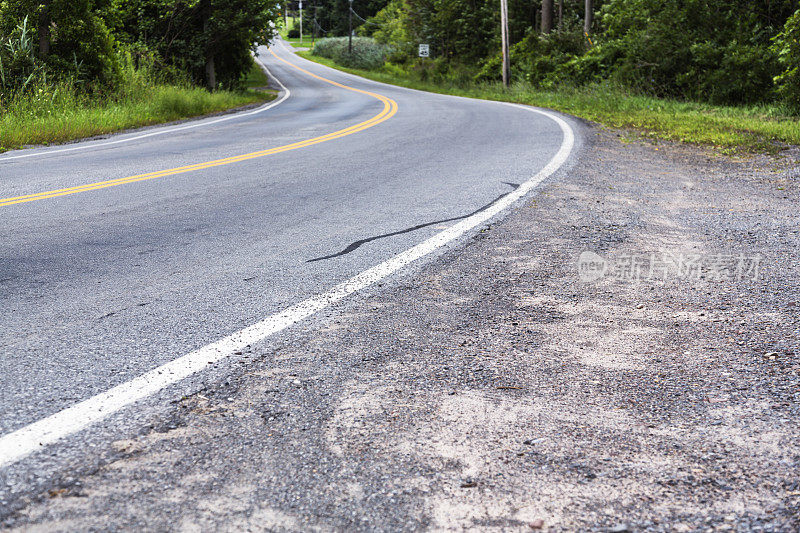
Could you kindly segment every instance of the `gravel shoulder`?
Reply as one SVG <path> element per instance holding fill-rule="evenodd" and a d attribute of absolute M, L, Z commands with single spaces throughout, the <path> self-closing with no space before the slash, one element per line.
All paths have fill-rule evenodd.
<path fill-rule="evenodd" d="M 581 160 L 563 178 L 546 183 L 535 196 L 459 250 L 451 251 L 419 272 L 332 317 L 325 327 L 271 350 L 254 348 L 245 371 L 176 403 L 169 420 L 145 434 L 111 443 L 111 457 L 92 473 L 58 483 L 4 519 L 3 526 L 25 530 L 89 529 L 331 531 L 461 530 L 490 531 L 797 531 L 800 527 L 800 249 L 798 150 L 737 160 L 682 146 L 623 142 L 616 132 L 590 128 Z M 610 262 L 604 275 L 591 283 L 579 280 L 579 257 L 587 250 Z"/>

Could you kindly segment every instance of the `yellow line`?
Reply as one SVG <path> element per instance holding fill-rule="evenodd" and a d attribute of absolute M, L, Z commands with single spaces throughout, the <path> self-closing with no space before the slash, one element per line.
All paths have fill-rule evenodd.
<path fill-rule="evenodd" d="M 185 173 L 239 162 L 297 149 L 347 136 L 367 129 L 391 118 L 397 111 L 398 107 L 396 101 L 379 94 L 347 86 L 312 73 L 278 56 L 271 48 L 270 51 L 275 58 L 298 70 L 310 76 L 341 88 L 371 96 L 383 102 L 384 106 L 379 114 L 364 122 L 321 136 L 269 149 L 195 164 L 142 174 L 66 188 L 19 196 L 0 199 L 0 207 L 21 203 L 68 195 L 162 177 Z"/>

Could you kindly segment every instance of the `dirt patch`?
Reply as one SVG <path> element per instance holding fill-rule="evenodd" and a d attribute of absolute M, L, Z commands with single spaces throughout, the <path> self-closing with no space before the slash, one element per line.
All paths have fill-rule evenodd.
<path fill-rule="evenodd" d="M 800 253 L 797 151 L 776 158 L 728 159 L 680 146 L 619 143 L 613 132 L 594 131 L 581 163 L 507 218 L 415 276 L 356 306 L 304 340 L 267 353 L 226 387 L 212 388 L 181 404 L 174 429 L 114 444 L 119 459 L 80 481 L 82 489 L 42 499 L 6 522 L 9 527 L 145 527 L 150 529 L 297 530 L 492 530 L 739 531 L 796 531 L 800 526 L 800 346 Z M 585 251 L 596 255 L 606 270 L 593 282 L 582 282 L 579 261 Z"/>

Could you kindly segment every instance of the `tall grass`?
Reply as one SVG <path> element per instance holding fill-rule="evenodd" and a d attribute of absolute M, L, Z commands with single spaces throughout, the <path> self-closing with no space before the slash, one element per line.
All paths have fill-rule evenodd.
<path fill-rule="evenodd" d="M 167 84 L 156 79 L 148 69 L 127 66 L 123 83 L 112 91 L 96 88 L 87 90 L 75 79 L 65 79 L 55 82 L 39 79 L 24 92 L 16 92 L 7 102 L 0 102 L 0 151 L 31 145 L 58 143 L 126 129 L 172 121 L 221 111 L 271 99 L 274 95 L 268 92 L 254 91 L 235 92 L 225 91 L 210 92 L 178 82 Z M 260 81 L 258 67 L 254 65 L 251 77 Z"/>
<path fill-rule="evenodd" d="M 327 58 L 307 52 L 300 52 L 302 57 L 378 81 L 426 91 L 469 97 L 520 103 L 553 109 L 613 127 L 629 129 L 645 137 L 712 146 L 726 153 L 737 151 L 774 152 L 780 149 L 782 144 L 800 145 L 800 120 L 785 108 L 778 105 L 746 106 L 723 106 L 663 99 L 637 95 L 617 86 L 603 84 L 580 87 L 566 87 L 550 90 L 535 89 L 525 84 L 517 84 L 506 90 L 500 84 L 488 83 L 483 84 L 440 81 L 423 81 L 413 73 L 390 64 L 372 70 L 348 68 Z"/>
<path fill-rule="evenodd" d="M 314 45 L 313 54 L 330 59 L 343 67 L 362 69 L 378 69 L 384 64 L 389 48 L 385 45 L 378 43 L 374 39 L 366 37 L 352 37 L 352 54 L 349 49 L 349 37 L 332 37 L 318 40 Z"/>

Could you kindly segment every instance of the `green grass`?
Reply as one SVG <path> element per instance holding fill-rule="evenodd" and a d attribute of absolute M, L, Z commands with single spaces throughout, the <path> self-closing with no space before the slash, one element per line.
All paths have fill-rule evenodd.
<path fill-rule="evenodd" d="M 800 145 L 800 119 L 793 117 L 777 106 L 727 107 L 696 103 L 675 101 L 628 94 L 620 89 L 604 85 L 554 90 L 539 90 L 520 84 L 506 90 L 499 84 L 487 84 L 464 86 L 421 81 L 398 68 L 389 66 L 376 71 L 343 68 L 328 59 L 316 56 L 308 52 L 299 52 L 301 56 L 316 62 L 381 82 L 433 92 L 476 98 L 520 103 L 557 110 L 611 127 L 629 129 L 646 138 L 676 141 L 714 147 L 724 153 L 745 152 L 776 152 L 784 145 Z"/>
<path fill-rule="evenodd" d="M 267 88 L 269 84 L 269 79 L 263 69 L 254 62 L 244 81 L 245 88 L 249 90 L 264 91 L 268 91 Z"/>
<path fill-rule="evenodd" d="M 117 94 L 92 97 L 81 96 L 68 83 L 40 88 L 23 98 L 13 102 L 4 110 L 0 110 L 0 152 L 25 146 L 59 143 L 132 128 L 156 124 L 223 111 L 273 99 L 276 95 L 270 91 L 259 91 L 251 89 L 241 92 L 219 91 L 212 93 L 200 88 L 160 85 L 141 85 Z M 263 87 L 267 84 L 266 77 L 255 64 L 246 81 L 247 88 Z"/>
<path fill-rule="evenodd" d="M 303 39 L 295 38 L 290 39 L 287 35 L 288 34 L 288 30 L 282 27 L 282 21 L 279 28 L 280 36 L 295 47 L 305 47 L 311 49 L 315 41 L 320 39 L 318 38 L 314 39 L 313 34 L 313 28 L 307 28 L 308 33 L 304 30 Z"/>

